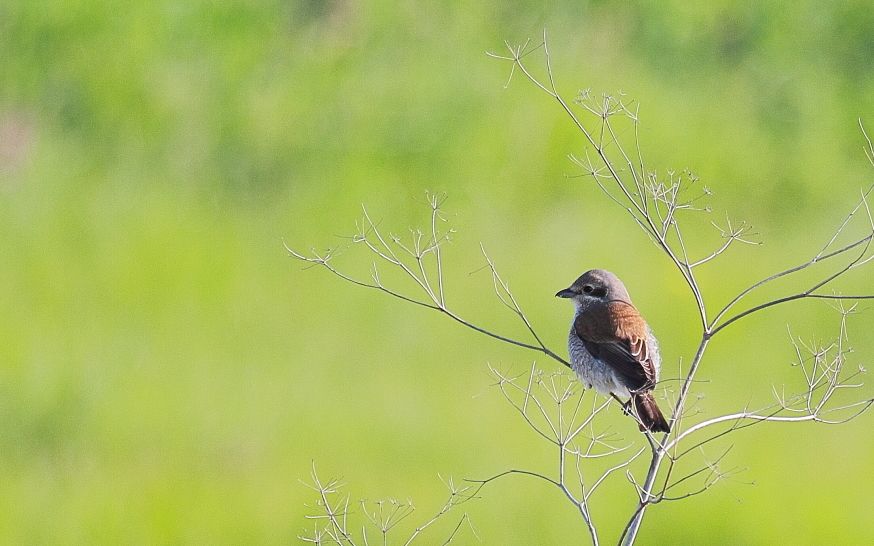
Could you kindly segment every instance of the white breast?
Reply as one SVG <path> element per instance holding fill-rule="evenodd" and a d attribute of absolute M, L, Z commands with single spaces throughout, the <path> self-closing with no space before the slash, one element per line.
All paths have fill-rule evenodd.
<path fill-rule="evenodd" d="M 574 331 L 572 323 L 568 338 L 569 354 L 572 366 L 577 375 L 587 388 L 594 388 L 600 393 L 606 395 L 612 393 L 622 397 L 630 396 L 628 389 L 622 383 L 620 379 L 611 367 L 590 354 L 583 343 Z M 660 375 L 660 367 L 661 361 L 658 342 L 650 329 L 648 333 L 647 344 L 654 367 L 657 382 Z"/>
<path fill-rule="evenodd" d="M 629 396 L 628 389 L 622 385 L 612 368 L 600 360 L 595 358 L 590 354 L 574 331 L 572 326 L 569 336 L 569 353 L 572 366 L 583 384 L 588 388 L 594 388 L 600 393 L 606 395 L 611 393 L 625 397 Z"/>

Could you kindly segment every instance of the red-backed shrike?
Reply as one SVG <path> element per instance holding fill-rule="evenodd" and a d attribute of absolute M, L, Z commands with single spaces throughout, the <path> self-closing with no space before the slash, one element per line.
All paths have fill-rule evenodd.
<path fill-rule="evenodd" d="M 640 423 L 640 431 L 669 432 L 670 428 L 651 393 L 659 377 L 661 359 L 657 340 L 643 318 L 633 304 L 623 283 L 609 271 L 594 269 L 582 274 L 570 287 L 558 292 L 556 296 L 573 300 L 576 310 L 569 334 L 569 351 L 572 367 L 585 385 L 601 393 L 630 398 L 626 405 L 632 407 Z"/>

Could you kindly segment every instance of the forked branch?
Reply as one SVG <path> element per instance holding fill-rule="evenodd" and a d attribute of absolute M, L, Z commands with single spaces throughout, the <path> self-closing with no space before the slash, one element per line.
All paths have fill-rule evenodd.
<path fill-rule="evenodd" d="M 719 468 L 731 448 L 721 448 L 714 457 L 706 452 L 719 440 L 742 429 L 765 422 L 809 422 L 839 424 L 858 417 L 874 405 L 874 400 L 860 395 L 862 368 L 847 365 L 851 352 L 845 323 L 857 311 L 856 300 L 874 299 L 874 293 L 843 294 L 837 285 L 843 277 L 874 262 L 874 222 L 867 198 L 874 187 L 862 192 L 859 200 L 818 252 L 807 260 L 752 283 L 711 315 L 695 271 L 717 261 L 738 245 L 759 245 L 749 224 L 726 217 L 724 222 L 710 222 L 720 243 L 705 249 L 687 247 L 688 218 L 710 214 L 709 191 L 690 170 L 660 173 L 647 169 L 639 139 L 639 106 L 623 94 L 594 96 L 588 89 L 567 101 L 557 88 L 545 31 L 540 44 L 507 45 L 507 55 L 488 54 L 511 65 L 508 83 L 518 73 L 553 100 L 581 135 L 585 149 L 569 158 L 614 203 L 623 209 L 679 272 L 696 306 L 700 328 L 700 340 L 692 357 L 678 375 L 679 389 L 663 389 L 672 398 L 671 433 L 636 435 L 627 441 L 600 422 L 613 400 L 586 391 L 570 372 L 547 372 L 534 365 L 524 373 L 514 374 L 489 366 L 499 392 L 531 430 L 555 449 L 550 473 L 523 469 L 507 470 L 459 488 L 450 483 L 450 499 L 441 511 L 411 533 L 407 545 L 456 505 L 475 497 L 484 486 L 507 476 L 530 476 L 557 490 L 578 510 L 595 545 L 602 537 L 592 512 L 595 493 L 614 480 L 632 486 L 634 505 L 618 541 L 625 545 L 634 543 L 649 505 L 693 498 L 739 471 Z M 505 335 L 462 317 L 450 305 L 444 278 L 443 249 L 454 231 L 440 228 L 446 221 L 442 211 L 443 196 L 428 194 L 430 211 L 427 230 L 412 229 L 403 237 L 382 230 L 365 209 L 355 234 L 343 246 L 323 252 L 300 253 L 286 246 L 291 257 L 313 266 L 320 266 L 343 280 L 440 313 L 490 338 L 545 355 L 569 368 L 569 361 L 547 347 L 493 261 L 482 247 L 496 299 L 515 316 L 524 332 L 521 338 Z M 841 316 L 838 334 L 827 344 L 808 343 L 790 332 L 801 387 L 773 389 L 774 401 L 769 405 L 693 421 L 695 405 L 689 401 L 708 346 L 723 329 L 757 313 L 786 302 L 813 299 L 834 303 Z M 302 539 L 312 543 L 355 546 L 356 536 L 348 524 L 349 497 L 340 495 L 337 481 L 320 482 L 313 470 L 314 489 L 319 493 L 314 533 Z M 383 538 L 409 518 L 413 505 L 394 501 L 361 506 L 362 513 Z M 362 279 L 335 266 L 336 255 L 352 246 L 365 250 L 372 263 L 370 279 Z M 754 298 L 778 281 L 796 284 L 782 295 L 756 303 Z M 538 77 L 527 65 L 531 55 L 542 50 L 546 76 Z M 407 281 L 405 290 L 383 280 L 381 272 L 389 270 Z M 866 156 L 874 167 L 874 148 L 863 126 Z M 801 283 L 799 273 L 820 271 L 815 280 Z M 633 141 L 625 142 L 623 124 L 631 124 Z M 647 450 L 650 458 L 645 468 L 636 463 Z M 448 540 L 468 521 L 466 513 Z M 847 401 L 846 393 L 858 397 Z"/>
<path fill-rule="evenodd" d="M 520 320 L 533 340 L 525 341 L 500 334 L 462 317 L 447 305 L 441 247 L 449 241 L 455 230 L 439 231 L 437 222 L 445 222 L 442 209 L 444 197 L 428 194 L 430 209 L 430 232 L 426 234 L 418 229 L 410 229 L 408 238 L 403 238 L 393 233 L 385 234 L 365 209 L 357 231 L 343 247 L 334 248 L 321 253 L 312 248 L 309 256 L 293 249 L 286 244 L 285 248 L 291 257 L 314 266 L 322 267 L 343 280 L 362 287 L 374 289 L 406 302 L 439 312 L 465 327 L 508 344 L 542 353 L 565 366 L 570 366 L 567 360 L 545 345 L 505 281 L 501 277 L 494 263 L 482 248 L 482 251 L 492 276 L 495 295 Z M 351 246 L 364 247 L 372 257 L 371 279 L 366 280 L 359 279 L 335 267 L 334 261 L 339 252 Z M 419 295 L 411 295 L 385 285 L 380 274 L 380 264 L 399 272 L 412 283 Z"/>
<path fill-rule="evenodd" d="M 698 179 L 688 171 L 679 176 L 670 170 L 666 178 L 646 170 L 638 136 L 639 108 L 622 96 L 604 95 L 595 100 L 589 90 L 581 91 L 574 102 L 592 121 L 590 128 L 563 97 L 557 88 L 545 31 L 542 42 L 531 47 L 530 41 L 521 46 L 507 45 L 508 55 L 488 54 L 493 57 L 511 63 L 511 75 L 520 74 L 555 101 L 581 134 L 587 147 L 583 157 L 569 156 L 610 200 L 619 205 L 663 252 L 681 274 L 696 302 L 701 326 L 701 339 L 687 370 L 671 416 L 673 433 L 658 439 L 650 438 L 651 460 L 642 484 L 628 474 L 638 494 L 638 502 L 619 540 L 627 545 L 634 542 L 647 506 L 666 499 L 665 492 L 676 485 L 668 482 L 676 461 L 678 444 L 694 433 L 722 423 L 731 423 L 731 428 L 696 444 L 695 448 L 746 425 L 740 423 L 811 421 L 829 423 L 844 422 L 859 415 L 871 406 L 872 400 L 862 400 L 835 407 L 827 406 L 836 391 L 856 387 L 841 375 L 844 353 L 840 351 L 830 365 L 810 375 L 806 390 L 795 397 L 779 400 L 776 410 L 744 411 L 703 421 L 685 429 L 681 426 L 687 400 L 709 343 L 724 328 L 758 312 L 780 304 L 802 299 L 843 300 L 873 299 L 874 294 L 845 295 L 835 291 L 829 293 L 821 291 L 849 272 L 869 264 L 874 258 L 870 250 L 874 226 L 867 198 L 871 190 L 862 193 L 860 201 L 839 226 L 823 249 L 808 261 L 765 278 L 742 291 L 710 320 L 702 291 L 695 275 L 695 269 L 720 257 L 735 243 L 758 244 L 749 238 L 750 228 L 744 223 L 733 223 L 727 218 L 725 228 L 713 223 L 723 241 L 718 247 L 693 261 L 685 241 L 682 221 L 688 213 L 710 213 L 710 206 L 699 206 L 698 201 L 711 193 L 707 188 L 699 196 L 683 197 Z M 791 276 L 819 263 L 839 261 L 843 257 L 842 262 L 805 288 L 749 307 L 730 316 L 732 308 L 749 295 L 773 281 Z M 615 118 L 633 124 L 635 153 L 629 153 L 616 130 Z M 546 76 L 540 79 L 526 66 L 530 53 L 543 49 Z M 863 213 L 867 220 L 861 234 L 837 249 L 837 241 L 855 225 L 852 221 Z M 657 479 L 664 461 L 669 465 L 661 492 L 656 490 Z M 874 147 L 862 127 L 867 145 L 864 152 L 874 166 Z M 826 417 L 834 412 L 845 414 L 840 418 Z M 800 408 L 794 405 L 798 400 L 806 403 Z M 701 491 L 706 490 L 711 482 L 707 481 Z"/>
<path fill-rule="evenodd" d="M 313 464 L 310 482 L 303 484 L 317 493 L 317 501 L 307 519 L 313 522 L 313 529 L 297 537 L 303 542 L 318 545 L 355 546 L 369 546 L 370 540 L 368 533 L 379 535 L 379 544 L 387 544 L 390 534 L 396 535 L 401 534 L 399 527 L 417 511 L 411 500 L 401 501 L 396 499 L 364 500 L 359 501 L 360 510 L 363 517 L 359 528 L 357 523 L 353 525 L 349 520 L 356 515 L 350 508 L 350 496 L 341 492 L 343 485 L 339 480 L 333 479 L 325 481 L 320 478 Z M 426 531 L 444 518 L 456 507 L 476 498 L 481 486 L 464 485 L 459 487 L 450 479 L 443 481 L 449 491 L 447 500 L 438 511 L 419 523 L 405 538 L 400 538 L 400 544 L 410 546 L 423 536 Z M 441 544 L 448 545 L 455 539 L 464 524 L 470 524 L 469 516 L 465 512 Z M 429 543 L 436 544 L 432 536 Z"/>

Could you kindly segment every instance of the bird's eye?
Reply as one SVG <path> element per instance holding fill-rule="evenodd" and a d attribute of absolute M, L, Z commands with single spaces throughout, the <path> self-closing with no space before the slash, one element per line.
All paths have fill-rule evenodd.
<path fill-rule="evenodd" d="M 586 293 L 591 293 L 593 290 L 593 286 L 589 285 L 585 285 L 582 290 Z"/>

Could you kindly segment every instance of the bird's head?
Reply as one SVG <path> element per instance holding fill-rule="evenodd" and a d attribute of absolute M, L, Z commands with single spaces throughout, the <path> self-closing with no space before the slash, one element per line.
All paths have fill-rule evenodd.
<path fill-rule="evenodd" d="M 571 286 L 556 293 L 556 297 L 572 299 L 577 309 L 585 309 L 595 304 L 615 300 L 631 303 L 630 297 L 623 283 L 612 273 L 606 270 L 594 269 L 583 273 Z"/>

